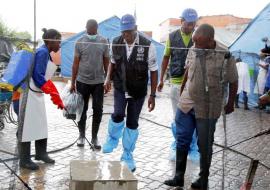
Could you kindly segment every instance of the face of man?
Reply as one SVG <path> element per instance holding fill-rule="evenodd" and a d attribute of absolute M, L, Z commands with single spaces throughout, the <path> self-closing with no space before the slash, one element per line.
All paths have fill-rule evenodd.
<path fill-rule="evenodd" d="M 96 35 L 97 33 L 97 27 L 94 26 L 90 26 L 86 28 L 87 34 L 92 35 Z"/>
<path fill-rule="evenodd" d="M 90 21 L 89 19 L 86 25 L 86 31 L 88 35 L 96 35 L 97 34 L 98 24 L 95 20 L 91 19 Z"/>
<path fill-rule="evenodd" d="M 195 31 L 193 34 L 192 39 L 194 43 L 195 47 L 195 48 L 204 49 L 214 49 L 215 47 L 215 43 L 214 39 L 207 36 L 208 35 L 203 35 L 202 33 Z"/>
<path fill-rule="evenodd" d="M 182 32 L 186 33 L 184 34 L 189 34 L 193 32 L 196 25 L 196 22 L 187 22 L 184 20 L 182 20 L 182 24 L 181 28 Z"/>
<path fill-rule="evenodd" d="M 132 44 L 134 41 L 136 37 L 136 30 L 129 30 L 125 31 L 122 31 L 122 36 L 128 44 Z"/>

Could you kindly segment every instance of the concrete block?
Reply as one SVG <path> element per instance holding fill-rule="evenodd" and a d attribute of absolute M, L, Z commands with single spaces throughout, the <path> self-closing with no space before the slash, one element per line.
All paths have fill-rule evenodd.
<path fill-rule="evenodd" d="M 74 160 L 70 162 L 70 190 L 137 190 L 138 182 L 134 176 L 132 172 L 130 172 L 125 164 L 119 161 L 100 161 Z"/>

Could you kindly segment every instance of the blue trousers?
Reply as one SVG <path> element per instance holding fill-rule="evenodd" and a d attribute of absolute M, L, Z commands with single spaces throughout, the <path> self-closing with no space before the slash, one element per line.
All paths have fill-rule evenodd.
<path fill-rule="evenodd" d="M 184 151 L 189 151 L 190 146 L 192 139 L 193 134 L 195 129 L 196 129 L 196 123 L 195 114 L 193 109 L 187 113 L 182 112 L 179 108 L 178 108 L 176 112 L 175 120 L 176 126 L 176 145 L 177 149 Z"/>
<path fill-rule="evenodd" d="M 123 121 L 125 116 L 125 111 L 127 107 L 126 123 L 126 127 L 127 127 L 130 129 L 136 129 L 138 128 L 138 124 L 139 116 L 141 112 L 145 98 L 145 97 L 137 99 L 131 98 L 126 98 L 125 96 L 125 92 L 124 92 L 114 89 L 114 112 L 112 115 L 112 120 L 117 123 L 121 122 Z"/>

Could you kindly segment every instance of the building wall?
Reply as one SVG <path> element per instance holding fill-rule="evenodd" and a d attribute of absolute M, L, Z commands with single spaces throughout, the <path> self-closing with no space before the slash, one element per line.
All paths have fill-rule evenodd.
<path fill-rule="evenodd" d="M 59 49 L 59 51 L 55 53 L 53 52 L 50 53 L 53 61 L 55 63 L 58 65 L 62 64 L 61 63 L 61 52 Z M 62 40 L 62 41 L 76 34 L 77 33 L 67 32 L 61 32 Z"/>
<path fill-rule="evenodd" d="M 236 17 L 232 15 L 215 15 L 213 16 L 204 16 L 200 17 L 198 21 L 198 25 L 205 23 L 210 24 L 215 27 L 227 27 L 229 25 L 241 25 L 249 23 L 252 20 L 248 18 L 244 18 Z"/>
<path fill-rule="evenodd" d="M 149 37 L 152 38 L 153 32 L 151 31 L 140 31 L 142 32 Z"/>
<path fill-rule="evenodd" d="M 205 23 L 213 25 L 216 28 L 225 28 L 230 31 L 239 33 L 243 31 L 243 30 L 251 20 L 252 19 L 247 18 L 244 18 L 236 17 L 232 15 L 214 15 L 212 16 L 204 16 L 200 17 L 197 23 L 199 25 Z M 163 21 L 160 25 L 160 41 L 161 43 L 165 43 L 168 38 L 168 34 L 173 31 L 181 27 L 181 19 L 175 18 L 170 18 Z"/>
<path fill-rule="evenodd" d="M 161 29 L 160 34 L 161 34 L 160 41 L 161 43 L 165 43 L 168 38 L 168 34 L 173 31 L 178 29 L 179 28 L 180 28 L 181 23 L 181 19 L 177 18 L 170 18 L 164 21 L 160 24 L 160 31 Z"/>

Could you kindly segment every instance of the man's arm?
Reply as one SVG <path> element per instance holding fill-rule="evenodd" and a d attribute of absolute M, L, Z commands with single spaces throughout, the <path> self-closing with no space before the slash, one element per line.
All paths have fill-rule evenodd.
<path fill-rule="evenodd" d="M 151 88 L 151 92 L 150 96 L 148 100 L 148 104 L 149 112 L 151 112 L 155 107 L 155 97 L 158 79 L 158 67 L 156 57 L 156 50 L 152 42 L 149 48 L 148 59 L 148 68 L 150 72 Z"/>
<path fill-rule="evenodd" d="M 104 88 L 105 94 L 108 93 L 111 89 L 111 83 L 112 75 L 113 73 L 115 68 L 115 64 L 110 62 L 110 64 L 109 62 L 107 69 L 108 67 L 106 78 L 104 84 Z"/>
<path fill-rule="evenodd" d="M 110 51 L 109 55 L 111 55 L 111 56 L 108 62 L 107 72 L 105 71 L 107 75 L 106 74 L 106 78 L 104 84 L 104 90 L 105 94 L 109 92 L 111 89 L 111 84 L 112 76 L 116 66 L 114 65 L 116 64 L 114 58 L 113 47 L 113 43 L 111 43 L 109 51 Z"/>
<path fill-rule="evenodd" d="M 264 64 L 259 63 L 258 65 L 263 68 L 263 69 L 268 70 L 268 66 L 270 65 Z"/>
<path fill-rule="evenodd" d="M 170 57 L 168 56 L 164 56 L 163 59 L 161 67 L 160 79 L 158 87 L 158 89 L 159 93 L 162 89 L 164 85 L 164 76 L 167 70 L 168 65 Z"/>
<path fill-rule="evenodd" d="M 106 76 L 108 71 L 110 53 L 109 54 L 110 49 L 109 51 L 108 41 L 106 39 L 104 40 L 105 50 L 103 54 L 103 65 Z"/>
<path fill-rule="evenodd" d="M 238 81 L 237 81 L 233 83 L 229 83 L 229 95 L 227 105 L 225 107 L 225 114 L 229 114 L 233 112 L 234 110 L 234 102 L 237 94 L 238 86 Z"/>
<path fill-rule="evenodd" d="M 103 56 L 103 65 L 106 76 L 108 72 L 109 62 L 109 57 Z"/>
<path fill-rule="evenodd" d="M 238 86 L 238 73 L 237 68 L 235 62 L 236 64 L 236 62 L 233 56 L 230 56 L 227 61 L 226 68 L 224 69 L 226 69 L 225 81 L 227 81 L 229 84 L 229 95 L 227 104 L 224 109 L 225 110 L 225 114 L 229 114 L 233 112 L 234 110 L 234 104 L 235 98 L 237 94 Z"/>
<path fill-rule="evenodd" d="M 158 90 L 159 92 L 163 90 L 162 89 L 164 85 L 164 76 L 167 70 L 167 69 L 169 62 L 171 52 L 170 47 L 170 41 L 169 38 L 166 42 L 164 53 L 163 59 L 161 67 L 160 80 L 158 86 Z"/>
<path fill-rule="evenodd" d="M 262 106 L 270 103 L 270 90 L 267 91 L 269 92 L 267 92 L 263 95 L 259 97 L 259 101 L 258 104 Z"/>
<path fill-rule="evenodd" d="M 158 77 L 158 72 L 157 70 L 155 71 L 150 71 L 151 87 L 151 92 L 150 96 L 148 100 L 148 105 L 149 111 L 150 113 L 153 109 L 154 111 L 155 106 L 155 102 L 156 92 Z"/>
<path fill-rule="evenodd" d="M 185 87 L 188 77 L 188 69 L 186 69 L 186 72 L 185 70 L 183 81 L 181 85 L 180 92 L 180 97 Z"/>
<path fill-rule="evenodd" d="M 72 92 L 75 91 L 75 84 L 78 72 L 79 67 L 80 59 L 79 57 L 75 55 L 74 58 L 72 69 L 72 80 L 71 87 L 70 91 Z"/>
<path fill-rule="evenodd" d="M 158 78 L 158 71 L 152 71 L 150 72 L 151 82 L 151 94 L 154 95 L 155 95 L 156 91 L 157 84 Z"/>

